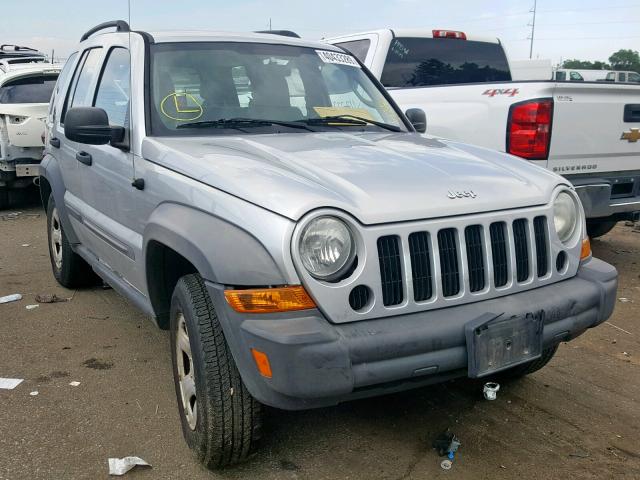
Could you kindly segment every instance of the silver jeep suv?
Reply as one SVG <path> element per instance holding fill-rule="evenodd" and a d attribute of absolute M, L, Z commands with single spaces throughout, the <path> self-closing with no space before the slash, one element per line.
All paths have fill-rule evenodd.
<path fill-rule="evenodd" d="M 522 376 L 544 366 L 562 343 L 605 321 L 613 311 L 617 282 L 617 270 L 591 256 L 582 207 L 570 184 L 564 178 L 505 154 L 421 135 L 426 126 L 425 113 L 414 109 L 403 114 L 381 86 L 355 58 L 337 47 L 280 35 L 176 32 L 164 33 L 132 32 L 124 21 L 105 23 L 87 32 L 60 77 L 53 96 L 40 183 L 47 214 L 51 262 L 55 278 L 65 287 L 87 286 L 100 277 L 170 332 L 176 393 L 185 440 L 210 469 L 244 460 L 259 436 L 262 404 L 284 409 L 306 409 L 408 389 L 456 377 Z"/>

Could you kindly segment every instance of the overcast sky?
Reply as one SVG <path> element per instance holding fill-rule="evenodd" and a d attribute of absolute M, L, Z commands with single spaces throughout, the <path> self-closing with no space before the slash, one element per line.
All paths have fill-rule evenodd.
<path fill-rule="evenodd" d="M 379 28 L 444 28 L 497 36 L 503 41 L 512 59 L 528 58 L 531 12 L 534 0 L 455 0 L 443 1 L 421 0 L 351 0 L 347 1 L 325 0 L 311 2 L 298 0 L 172 0 L 131 0 L 131 27 L 137 29 L 157 30 L 178 29 L 250 31 L 268 28 L 270 17 L 274 29 L 291 29 L 310 39 Z M 534 58 L 550 58 L 554 63 L 567 58 L 577 58 L 589 60 L 606 60 L 611 53 L 621 48 L 640 50 L 640 0 L 538 0 L 534 49 Z M 48 53 L 55 48 L 55 57 L 64 57 L 74 50 L 81 34 L 92 26 L 107 20 L 128 18 L 128 0 L 0 0 L 0 43 L 16 43 L 40 49 Z"/>

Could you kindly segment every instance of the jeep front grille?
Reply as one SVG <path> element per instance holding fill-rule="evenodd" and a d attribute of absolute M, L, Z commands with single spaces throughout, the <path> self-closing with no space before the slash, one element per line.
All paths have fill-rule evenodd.
<path fill-rule="evenodd" d="M 528 282 L 531 275 L 530 260 L 533 256 L 531 246 L 535 243 L 536 275 L 543 278 L 548 272 L 548 258 L 546 217 L 538 216 L 532 222 L 524 217 L 513 221 L 510 227 L 503 221 L 490 223 L 488 239 L 486 239 L 482 225 L 468 225 L 463 230 L 463 236 L 457 228 L 444 228 L 436 232 L 428 231 L 413 232 L 409 235 L 407 244 L 409 252 L 414 302 L 422 302 L 431 299 L 435 288 L 434 281 L 438 277 L 441 295 L 446 298 L 454 297 L 460 293 L 465 284 L 470 293 L 482 292 L 490 282 L 497 288 L 504 287 L 511 281 L 518 283 Z M 400 305 L 403 301 L 404 282 L 405 276 L 402 271 L 402 254 L 400 237 L 393 235 L 387 235 L 378 238 L 377 242 L 383 300 L 383 306 Z M 437 251 L 439 259 L 432 274 L 433 261 L 431 251 Z M 493 268 L 491 274 L 485 267 L 488 254 Z M 534 242 L 530 242 L 530 228 L 534 233 Z M 461 261 L 467 262 L 462 269 Z M 465 250 L 466 256 L 460 255 Z M 437 242 L 432 245 L 434 237 Z"/>
<path fill-rule="evenodd" d="M 574 277 L 579 267 L 581 242 L 577 240 L 567 247 L 558 239 L 553 226 L 553 207 L 552 203 L 531 207 L 421 220 L 368 225 L 359 224 L 349 216 L 333 210 L 314 212 L 313 217 L 325 214 L 340 216 L 356 231 L 357 264 L 346 278 L 335 282 L 327 282 L 311 277 L 302 266 L 297 269 L 305 286 L 327 318 L 334 323 L 339 323 L 409 314 L 473 303 L 519 293 Z M 294 248 L 294 261 L 301 266 L 301 260 Z M 500 310 L 500 303 L 494 304 L 491 309 Z M 295 234 L 291 244 L 297 245 L 298 238 Z M 297 232 L 301 232 L 305 225 L 302 221 Z M 556 258 L 563 260 L 556 265 Z"/>

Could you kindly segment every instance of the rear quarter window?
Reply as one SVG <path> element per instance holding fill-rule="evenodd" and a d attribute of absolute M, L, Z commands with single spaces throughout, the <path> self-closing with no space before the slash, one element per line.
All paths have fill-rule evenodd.
<path fill-rule="evenodd" d="M 386 87 L 412 87 L 453 84 L 511 81 L 511 76 L 507 60 L 502 46 L 497 43 L 441 38 L 395 38 L 391 43 L 381 78 L 382 84 Z"/>

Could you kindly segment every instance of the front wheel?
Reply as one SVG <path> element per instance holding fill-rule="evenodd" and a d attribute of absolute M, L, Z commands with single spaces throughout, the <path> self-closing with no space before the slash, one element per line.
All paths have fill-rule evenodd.
<path fill-rule="evenodd" d="M 615 221 L 601 221 L 597 222 L 591 221 L 587 221 L 587 233 L 590 238 L 597 238 L 603 236 L 608 233 L 616 226 L 617 222 Z"/>
<path fill-rule="evenodd" d="M 543 350 L 541 357 L 528 363 L 522 364 L 499 373 L 497 376 L 502 380 L 508 381 L 511 380 L 515 380 L 537 371 L 541 369 L 549 363 L 556 353 L 558 348 L 558 344 Z"/>
<path fill-rule="evenodd" d="M 195 451 L 200 461 L 210 469 L 216 469 L 243 461 L 250 453 L 259 437 L 261 422 L 261 406 L 246 389 L 227 344 L 213 304 L 201 277 L 196 274 L 183 276 L 178 282 L 171 301 L 170 330 L 174 381 L 184 438 L 191 449 Z"/>

